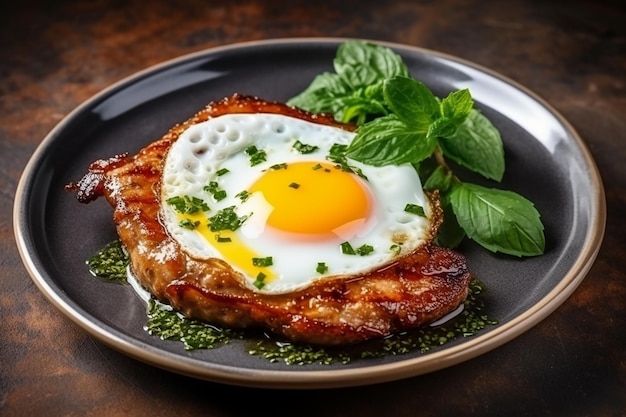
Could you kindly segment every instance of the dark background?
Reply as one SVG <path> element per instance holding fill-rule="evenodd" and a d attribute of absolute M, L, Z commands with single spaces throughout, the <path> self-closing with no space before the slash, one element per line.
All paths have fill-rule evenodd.
<path fill-rule="evenodd" d="M 626 186 L 626 7 L 619 1 L 380 1 L 157 1 L 21 2 L 0 9 L 0 416 L 68 415 L 239 416 L 246 415 L 407 416 L 623 416 L 626 409 L 626 299 Z M 114 82 L 154 64 L 195 51 L 242 41 L 305 36 L 366 38 L 418 46 L 454 55 L 493 69 L 538 93 L 569 120 L 588 146 L 600 169 L 606 192 L 608 215 L 605 239 L 596 262 L 582 285 L 556 312 L 522 336 L 483 356 L 441 371 L 401 381 L 365 387 L 315 391 L 266 390 L 225 386 L 180 376 L 142 364 L 96 342 L 56 310 L 35 287 L 22 264 L 15 245 L 11 213 L 16 186 L 24 166 L 39 143 L 57 123 L 83 101 Z"/>

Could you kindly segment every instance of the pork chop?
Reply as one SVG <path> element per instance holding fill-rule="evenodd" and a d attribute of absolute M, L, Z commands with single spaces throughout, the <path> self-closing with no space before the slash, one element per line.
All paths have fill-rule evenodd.
<path fill-rule="evenodd" d="M 265 294 L 256 292 L 242 284 L 239 274 L 225 261 L 215 258 L 207 260 L 195 259 L 183 250 L 175 239 L 170 236 L 160 221 L 160 183 L 164 160 L 170 147 L 188 126 L 230 113 L 276 113 L 350 130 L 355 127 L 339 123 L 329 115 L 316 115 L 275 102 L 268 102 L 255 97 L 234 95 L 208 105 L 188 120 L 171 128 L 163 137 L 149 144 L 134 156 L 120 155 L 94 162 L 80 181 L 66 185 L 66 189 L 75 192 L 80 203 L 88 203 L 103 195 L 113 208 L 113 218 L 120 240 L 129 253 L 131 270 L 137 281 L 158 300 L 169 305 L 187 317 L 231 328 L 263 328 L 292 341 L 331 346 L 352 344 L 427 325 L 456 309 L 466 298 L 471 277 L 464 256 L 454 251 L 436 246 L 432 241 L 442 217 L 436 194 L 431 197 L 436 214 L 429 242 L 415 251 L 382 268 L 348 279 L 337 278 L 320 281 L 298 291 L 284 294 Z"/>

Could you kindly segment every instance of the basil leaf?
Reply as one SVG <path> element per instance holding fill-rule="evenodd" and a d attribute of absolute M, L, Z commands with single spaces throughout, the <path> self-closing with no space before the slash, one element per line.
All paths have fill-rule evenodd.
<path fill-rule="evenodd" d="M 436 138 L 443 137 L 453 136 L 457 129 L 457 125 L 453 120 L 446 117 L 441 117 L 433 122 L 428 129 L 427 136 Z"/>
<path fill-rule="evenodd" d="M 451 120 L 458 124 L 462 123 L 469 115 L 473 108 L 474 102 L 468 89 L 454 91 L 442 100 L 440 107 L 442 116 Z"/>
<path fill-rule="evenodd" d="M 408 69 L 400 56 L 398 55 L 389 48 L 362 41 L 348 41 L 341 44 L 338 49 L 336 56 L 333 62 L 336 73 L 340 75 L 345 82 L 354 90 L 366 87 L 373 84 L 382 83 L 383 80 L 397 75 L 408 75 Z"/>
<path fill-rule="evenodd" d="M 473 100 L 470 95 L 469 90 L 465 89 L 452 92 L 440 102 L 440 112 L 441 116 L 432 123 L 427 134 L 428 136 L 443 137 L 449 137 L 454 135 L 459 125 L 461 125 L 471 112 L 473 105 Z"/>
<path fill-rule="evenodd" d="M 442 201 L 441 207 L 443 211 L 443 215 L 444 221 L 439 228 L 435 239 L 435 243 L 442 247 L 453 248 L 457 247 L 462 242 L 467 235 L 456 219 L 451 204 L 447 204 Z"/>
<path fill-rule="evenodd" d="M 317 113 L 324 112 L 329 112 L 334 113 L 341 109 L 341 104 L 338 99 L 349 94 L 350 89 L 337 74 L 327 73 L 322 73 L 314 78 L 312 82 L 306 89 L 296 96 L 288 100 L 287 104 Z"/>
<path fill-rule="evenodd" d="M 430 156 L 437 145 L 436 139 L 426 137 L 424 132 L 412 130 L 395 116 L 390 115 L 375 119 L 358 128 L 355 137 L 347 149 L 346 156 L 352 159 L 375 166 L 392 165 L 398 165 L 406 163 L 418 162 Z"/>
<path fill-rule="evenodd" d="M 325 73 L 318 75 L 304 91 L 289 100 L 287 104 L 317 113 L 332 113 L 336 119 L 345 122 L 355 121 L 357 125 L 364 124 L 369 116 L 387 115 L 388 111 L 383 95 L 383 82 L 387 78 L 399 75 L 408 75 L 408 69 L 400 56 L 388 48 L 361 41 L 348 41 L 340 45 L 333 63 L 336 73 Z"/>
<path fill-rule="evenodd" d="M 339 100 L 338 102 L 341 106 L 340 110 L 335 112 L 336 119 L 346 122 L 356 119 L 356 124 L 361 125 L 365 123 L 367 115 L 384 115 L 387 113 L 387 109 L 383 100 L 376 100 L 372 98 L 363 98 L 354 96 L 350 96 Z"/>
<path fill-rule="evenodd" d="M 460 125 L 452 136 L 439 139 L 439 145 L 444 155 L 461 165 L 492 180 L 501 181 L 505 168 L 504 151 L 501 137 L 498 131 L 480 111 L 473 109 L 464 123 Z"/>
<path fill-rule="evenodd" d="M 544 229 L 538 212 L 530 201 L 513 192 L 486 188 L 478 185 L 466 183 L 455 184 L 449 195 L 450 202 L 458 223 L 466 231 L 467 236 L 489 250 L 517 256 L 531 256 L 543 254 L 545 248 Z"/>
<path fill-rule="evenodd" d="M 417 129 L 427 129 L 430 125 L 439 115 L 439 103 L 437 99 L 430 90 L 422 83 L 409 77 L 395 77 L 385 81 L 383 89 L 384 98 L 389 107 L 396 116 L 408 125 L 414 126 Z"/>
<path fill-rule="evenodd" d="M 443 193 L 449 190 L 451 186 L 451 175 L 447 174 L 445 170 L 442 166 L 438 166 L 430 175 L 424 183 L 423 185 L 423 189 L 429 191 L 438 190 Z"/>

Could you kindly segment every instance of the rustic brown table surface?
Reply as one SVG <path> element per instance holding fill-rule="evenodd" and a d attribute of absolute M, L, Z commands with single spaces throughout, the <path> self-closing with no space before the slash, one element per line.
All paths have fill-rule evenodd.
<path fill-rule="evenodd" d="M 448 0 L 432 1 L 274 1 L 242 0 L 217 2 L 201 1 L 73 1 L 18 2 L 0 14 L 0 415 L 144 416 L 240 416 L 244 415 L 353 416 L 626 416 L 626 9 L 620 1 L 591 1 L 557 2 Z M 516 339 L 482 356 L 440 371 L 408 379 L 371 386 L 323 390 L 269 390 L 222 385 L 178 375 L 138 362 L 92 339 L 57 310 L 46 299 L 30 279 L 16 248 L 11 214 L 17 182 L 31 154 L 49 131 L 76 106 L 107 86 L 146 67 L 188 53 L 236 42 L 289 37 L 353 37 L 396 42 L 440 51 L 472 61 L 506 75 L 543 97 L 569 120 L 587 144 L 598 165 L 605 185 L 608 213 L 606 235 L 597 259 L 581 286 L 552 315 Z"/>

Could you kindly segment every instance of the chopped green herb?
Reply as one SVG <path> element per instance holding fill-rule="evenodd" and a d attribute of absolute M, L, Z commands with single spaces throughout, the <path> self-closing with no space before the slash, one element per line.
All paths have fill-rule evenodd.
<path fill-rule="evenodd" d="M 263 272 L 259 272 L 259 273 L 253 283 L 253 285 L 259 289 L 263 288 L 265 286 L 265 282 L 264 281 L 266 277 L 266 276 Z"/>
<path fill-rule="evenodd" d="M 228 343 L 234 338 L 241 339 L 244 334 L 227 328 L 220 328 L 204 323 L 186 318 L 172 310 L 158 303 L 153 299 L 149 299 L 147 311 L 148 321 L 145 329 L 150 335 L 157 336 L 164 340 L 174 340 L 182 342 L 186 350 L 207 349 L 212 349 L 218 346 Z"/>
<path fill-rule="evenodd" d="M 216 173 L 217 176 L 222 176 L 230 172 L 227 168 L 223 168 L 219 170 Z"/>
<path fill-rule="evenodd" d="M 287 343 L 282 340 L 262 339 L 257 342 L 255 348 L 248 351 L 252 355 L 258 355 L 272 362 L 283 361 L 286 365 L 325 364 L 337 363 L 346 364 L 356 361 L 412 353 L 426 353 L 436 349 L 456 339 L 470 337 L 490 326 L 497 324 L 496 320 L 490 319 L 484 312 L 484 304 L 479 296 L 482 289 L 481 284 L 475 281 L 470 286 L 470 290 L 462 310 L 458 315 L 447 322 L 436 326 L 426 326 L 398 334 L 379 340 L 374 340 L 353 346 L 339 349 L 292 343 Z"/>
<path fill-rule="evenodd" d="M 312 145 L 304 144 L 298 140 L 297 139 L 292 148 L 302 154 L 309 154 L 314 152 L 318 150 L 319 148 L 318 146 Z"/>
<path fill-rule="evenodd" d="M 343 254 L 352 255 L 356 255 L 356 253 L 354 249 L 349 242 L 344 242 L 342 243 L 341 244 L 341 250 Z"/>
<path fill-rule="evenodd" d="M 243 202 L 244 202 L 248 199 L 250 195 L 248 191 L 246 190 L 245 190 L 235 195 L 237 196 L 234 196 L 238 198 Z"/>
<path fill-rule="evenodd" d="M 205 212 L 210 210 L 209 206 L 201 199 L 197 197 L 190 196 L 184 195 L 186 196 L 177 196 L 171 197 L 165 201 L 173 206 L 176 211 L 183 214 L 192 214 L 201 211 Z"/>
<path fill-rule="evenodd" d="M 489 326 L 496 325 L 499 321 L 489 318 L 481 296 L 483 285 L 476 279 L 470 283 L 469 291 L 461 312 L 448 322 L 434 326 L 426 326 L 379 340 L 374 340 L 353 346 L 336 349 L 289 342 L 282 339 L 251 332 L 243 332 L 190 319 L 151 298 L 148 302 L 146 331 L 151 335 L 167 340 L 181 342 L 186 350 L 211 349 L 224 345 L 235 339 L 245 339 L 248 344 L 247 354 L 258 356 L 272 363 L 281 361 L 288 365 L 322 364 L 327 365 L 337 363 L 347 364 L 356 361 L 410 353 L 426 353 L 456 339 L 474 336 Z M 88 262 L 92 271 L 95 275 L 109 279 L 104 272 L 97 273 L 100 260 L 105 269 L 109 271 L 109 266 L 118 271 L 120 281 L 126 281 L 126 268 L 128 264 L 128 256 L 119 240 L 110 243 Z M 265 284 L 266 276 L 260 273 L 254 283 L 261 289 Z M 326 269 L 326 264 L 321 261 L 318 265 L 318 273 Z"/>
<path fill-rule="evenodd" d="M 224 199 L 227 195 L 225 190 L 217 190 L 213 195 L 216 201 L 219 201 Z"/>
<path fill-rule="evenodd" d="M 260 258 L 255 257 L 251 259 L 254 266 L 261 267 L 267 267 L 273 265 L 273 260 L 271 256 L 268 257 Z"/>
<path fill-rule="evenodd" d="M 374 250 L 373 246 L 366 244 L 364 244 L 362 245 L 356 249 L 356 254 L 360 255 L 361 256 L 365 256 L 370 254 L 375 251 Z"/>
<path fill-rule="evenodd" d="M 129 257 L 120 240 L 114 240 L 108 244 L 95 255 L 87 260 L 87 264 L 91 273 L 94 275 L 107 281 L 116 282 L 125 282 L 127 279 L 127 267 L 129 264 Z"/>
<path fill-rule="evenodd" d="M 367 181 L 367 178 L 364 174 L 360 168 L 349 165 L 346 155 L 348 145 L 334 143 L 331 147 L 327 156 L 327 159 L 337 164 L 337 167 L 343 171 L 355 174 Z"/>
<path fill-rule="evenodd" d="M 215 215 L 209 218 L 209 226 L 211 231 L 216 231 L 229 230 L 234 231 L 238 229 L 249 216 L 238 216 L 234 209 L 235 209 L 235 206 L 231 206 L 221 210 Z"/>
<path fill-rule="evenodd" d="M 200 221 L 192 221 L 189 219 L 183 219 L 179 222 L 179 226 L 183 228 L 191 230 L 195 230 L 200 224 Z"/>
<path fill-rule="evenodd" d="M 213 198 L 217 201 L 223 200 L 227 195 L 226 191 L 222 189 L 216 181 L 211 181 L 207 186 L 203 187 L 203 189 L 211 194 L 212 194 Z"/>
<path fill-rule="evenodd" d="M 224 237 L 218 234 L 215 235 L 217 243 L 225 243 L 232 242 L 232 239 L 229 237 Z"/>
<path fill-rule="evenodd" d="M 327 272 L 328 270 L 328 266 L 323 262 L 319 262 L 317 265 L 316 270 L 319 274 L 323 274 Z"/>
<path fill-rule="evenodd" d="M 263 150 L 259 150 L 256 146 L 252 145 L 253 146 L 250 146 L 245 149 L 245 153 L 250 156 L 250 160 L 251 166 L 254 166 L 266 161 L 267 157 L 266 152 Z"/>
<path fill-rule="evenodd" d="M 392 244 L 389 249 L 390 251 L 396 255 L 399 255 L 401 251 L 401 244 Z"/>
<path fill-rule="evenodd" d="M 279 164 L 275 164 L 271 166 L 270 165 L 270 169 L 275 171 L 278 170 L 283 169 L 287 169 L 288 166 L 287 163 L 277 163 Z"/>
<path fill-rule="evenodd" d="M 289 184 L 289 187 L 294 189 L 298 189 L 300 186 L 300 184 L 293 182 Z"/>
<path fill-rule="evenodd" d="M 314 170 L 318 170 L 322 168 L 322 165 L 318 163 L 318 164 L 315 165 L 311 168 Z"/>
<path fill-rule="evenodd" d="M 345 162 L 346 158 L 346 153 L 348 146 L 343 144 L 334 143 L 331 147 L 328 154 L 327 159 L 334 162 Z"/>
<path fill-rule="evenodd" d="M 423 217 L 426 217 L 426 215 L 423 207 L 415 204 L 409 203 L 407 203 L 403 211 L 413 214 Z"/>

